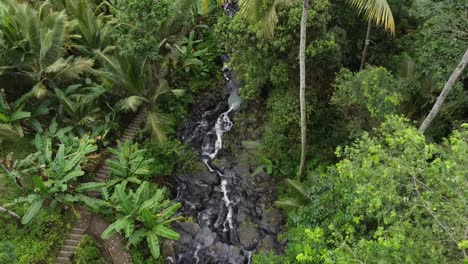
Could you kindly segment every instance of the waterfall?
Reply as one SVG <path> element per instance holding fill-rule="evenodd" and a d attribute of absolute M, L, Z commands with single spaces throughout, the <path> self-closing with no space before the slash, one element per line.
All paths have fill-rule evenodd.
<path fill-rule="evenodd" d="M 181 234 L 181 239 L 174 242 L 175 262 L 184 264 L 201 263 L 249 264 L 253 250 L 259 242 L 255 242 L 256 238 L 261 239 L 274 232 L 267 231 L 269 223 L 258 223 L 263 219 L 262 214 L 267 202 L 259 202 L 261 193 L 256 191 L 246 190 L 245 178 L 239 178 L 251 176 L 248 171 L 240 170 L 242 174 L 237 176 L 237 164 L 232 157 L 223 151 L 223 136 L 233 128 L 232 116 L 241 108 L 242 100 L 239 94 L 240 86 L 235 74 L 229 67 L 230 57 L 224 54 L 220 56 L 221 69 L 225 84 L 223 88 L 206 97 L 193 111 L 193 115 L 188 121 L 181 137 L 184 142 L 193 146 L 199 151 L 201 161 L 205 167 L 186 175 L 180 175 L 176 176 L 177 184 L 177 200 L 181 202 L 183 206 L 179 213 L 186 216 L 191 216 L 193 221 L 186 223 L 175 223 L 177 229 Z M 244 212 L 248 210 L 247 217 L 255 221 L 259 227 L 255 229 L 252 243 L 247 244 L 246 237 L 249 233 L 238 222 L 245 221 L 245 212 L 242 220 L 237 219 L 241 207 Z M 227 14 L 233 16 L 237 11 L 237 6 L 234 0 L 223 6 Z M 268 185 L 257 188 L 255 184 L 248 187 L 265 190 L 269 190 Z M 237 231 L 243 228 L 243 244 Z M 271 219 L 280 218 L 275 216 Z"/>

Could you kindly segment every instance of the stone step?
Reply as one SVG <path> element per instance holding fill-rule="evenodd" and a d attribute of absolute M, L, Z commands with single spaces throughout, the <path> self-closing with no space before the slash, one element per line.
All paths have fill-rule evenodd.
<path fill-rule="evenodd" d="M 76 248 L 76 246 L 72 246 L 64 245 L 61 247 L 61 251 L 71 252 L 75 252 Z"/>
<path fill-rule="evenodd" d="M 84 233 L 86 229 L 82 228 L 78 228 L 75 227 L 71 228 L 70 233 L 71 234 L 73 234 L 80 235 Z"/>
<path fill-rule="evenodd" d="M 88 211 L 82 211 L 78 210 L 77 213 L 82 217 L 90 217 L 92 213 Z"/>
<path fill-rule="evenodd" d="M 67 264 L 71 262 L 69 258 L 59 257 L 58 256 L 55 262 L 57 264 Z"/>
<path fill-rule="evenodd" d="M 126 131 L 123 136 L 131 137 L 135 137 L 136 136 L 138 132 L 128 131 Z"/>
<path fill-rule="evenodd" d="M 62 250 L 60 251 L 58 256 L 60 257 L 67 258 L 69 259 L 74 253 L 75 252 L 65 251 Z"/>
<path fill-rule="evenodd" d="M 122 137 L 122 141 L 127 141 L 131 140 L 135 138 L 135 135 L 125 135 Z"/>
<path fill-rule="evenodd" d="M 68 239 L 69 240 L 74 240 L 81 241 L 81 239 L 85 236 L 82 234 L 69 234 Z"/>
<path fill-rule="evenodd" d="M 125 131 L 125 132 L 129 132 L 138 133 L 139 131 L 139 127 L 134 126 L 130 125 Z"/>
<path fill-rule="evenodd" d="M 68 239 L 64 241 L 64 245 L 67 246 L 75 246 L 79 244 L 80 240 L 72 240 Z"/>

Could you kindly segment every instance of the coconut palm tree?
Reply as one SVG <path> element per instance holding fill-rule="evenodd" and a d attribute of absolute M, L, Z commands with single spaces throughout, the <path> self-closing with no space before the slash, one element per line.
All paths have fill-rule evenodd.
<path fill-rule="evenodd" d="M 362 54 L 360 69 L 361 71 L 364 67 L 366 62 L 370 42 L 370 36 L 372 28 L 372 24 L 374 23 L 378 26 L 383 26 L 385 30 L 391 31 L 391 34 L 395 34 L 395 25 L 394 20 L 391 9 L 386 0 L 347 0 L 348 3 L 356 9 L 358 13 L 363 15 L 368 22 L 368 24 L 365 42 L 364 48 Z"/>

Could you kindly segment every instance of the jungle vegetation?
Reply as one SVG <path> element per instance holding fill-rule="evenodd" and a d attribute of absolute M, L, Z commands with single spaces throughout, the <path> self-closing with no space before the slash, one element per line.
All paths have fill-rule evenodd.
<path fill-rule="evenodd" d="M 232 55 L 229 64 L 242 84 L 241 95 L 244 101 L 234 128 L 245 132 L 250 120 L 260 120 L 252 128 L 255 132 L 241 137 L 258 142 L 258 159 L 267 165 L 271 179 L 277 181 L 279 197 L 275 205 L 283 209 L 287 219 L 284 233 L 278 238 L 285 245 L 284 252 L 255 252 L 251 263 L 462 263 L 468 261 L 468 232 L 467 205 L 468 193 L 468 69 L 468 16 L 466 0 L 238 0 L 239 12 L 234 18 L 225 14 L 222 0 L 40 0 L 36 1 L 0 0 L 0 231 L 0 263 L 54 263 L 55 256 L 75 218 L 77 206 L 85 206 L 112 223 L 102 236 L 104 240 L 118 231 L 123 234 L 134 263 L 161 263 L 160 244 L 163 239 L 178 239 L 180 235 L 171 228 L 171 222 L 191 220 L 173 216 L 182 205 L 174 200 L 173 175 L 192 171 L 199 162 L 198 154 L 180 139 L 178 132 L 200 99 L 215 91 L 223 80 L 218 56 L 224 53 Z M 105 263 L 93 239 L 85 237 L 73 259 L 74 263 Z M 119 142 L 130 121 L 140 113 L 145 113 L 143 125 L 134 142 Z M 112 154 L 118 159 L 108 161 L 111 177 L 105 182 L 96 181 L 97 169 Z M 86 194 L 92 191 L 101 193 L 99 199 Z"/>

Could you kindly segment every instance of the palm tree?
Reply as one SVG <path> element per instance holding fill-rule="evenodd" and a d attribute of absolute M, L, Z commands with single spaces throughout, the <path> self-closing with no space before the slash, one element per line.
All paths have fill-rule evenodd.
<path fill-rule="evenodd" d="M 363 14 L 368 23 L 366 38 L 361 60 L 360 71 L 364 68 L 366 62 L 368 50 L 370 43 L 370 36 L 373 22 L 378 26 L 382 26 L 393 34 L 395 34 L 395 25 L 393 16 L 390 8 L 386 0 L 347 0 L 349 4 L 355 8 L 359 14 Z"/>
<path fill-rule="evenodd" d="M 125 55 L 116 55 L 110 56 L 98 51 L 96 53 L 103 62 L 105 67 L 104 69 L 96 72 L 105 79 L 104 80 L 111 84 L 115 92 L 119 93 L 124 92 L 125 98 L 119 102 L 120 108 L 126 111 L 137 111 L 141 106 L 146 112 L 146 126 L 151 133 L 155 141 L 159 143 L 166 141 L 165 127 L 166 128 L 168 119 L 163 114 L 158 111 L 157 106 L 158 100 L 162 95 L 170 92 L 177 96 L 182 96 L 185 90 L 175 89 L 171 89 L 165 78 L 166 72 L 166 67 L 164 64 L 160 65 L 158 70 L 156 66 L 153 67 L 153 74 L 151 74 L 150 68 L 145 59 L 138 58 Z"/>
<path fill-rule="evenodd" d="M 82 40 L 76 40 L 81 44 L 77 45 L 72 45 L 76 48 L 86 54 L 92 54 L 94 50 L 103 50 L 104 52 L 115 48 L 115 46 L 111 45 L 112 41 L 111 36 L 112 28 L 116 23 L 116 19 L 100 10 L 101 5 L 95 8 L 89 0 L 66 0 L 65 9 L 70 16 L 76 19 L 78 23 L 77 28 L 78 32 L 82 36 Z"/>
<path fill-rule="evenodd" d="M 66 51 L 72 25 L 68 20 L 64 11 L 56 12 L 49 8 L 47 1 L 37 10 L 27 4 L 18 4 L 16 1 L 10 0 L 0 4 L 0 13 L 5 17 L 0 22 L 0 30 L 2 34 L 0 57 L 0 74 L 20 75 L 34 82 L 33 89 L 35 97 L 42 97 L 46 94 L 51 82 L 57 84 L 64 81 L 75 79 L 81 74 L 89 70 L 93 67 L 94 63 L 93 59 L 71 56 L 67 56 Z"/>

